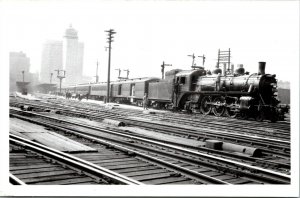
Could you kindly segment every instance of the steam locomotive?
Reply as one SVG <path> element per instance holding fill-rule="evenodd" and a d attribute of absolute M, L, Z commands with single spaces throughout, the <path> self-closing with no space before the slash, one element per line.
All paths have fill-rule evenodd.
<path fill-rule="evenodd" d="M 223 116 L 238 117 L 244 119 L 253 118 L 258 121 L 267 120 L 274 122 L 278 120 L 284 120 L 284 114 L 288 112 L 288 107 L 281 105 L 277 97 L 277 84 L 276 75 L 265 74 L 265 62 L 259 62 L 259 69 L 258 73 L 249 74 L 241 65 L 237 70 L 222 68 L 224 69 L 217 68 L 211 73 L 202 67 L 196 69 L 188 70 L 175 69 L 165 73 L 165 79 L 161 79 L 153 77 L 130 79 L 112 82 L 110 86 L 110 101 L 120 103 L 126 103 L 142 105 L 144 93 L 148 95 L 149 106 L 157 108 L 183 110 L 189 112 L 199 112 L 206 115 L 213 114 L 216 116 Z M 87 84 L 65 87 L 65 91 L 95 99 L 105 100 L 107 93 L 107 83 L 96 83 L 94 84 Z"/>

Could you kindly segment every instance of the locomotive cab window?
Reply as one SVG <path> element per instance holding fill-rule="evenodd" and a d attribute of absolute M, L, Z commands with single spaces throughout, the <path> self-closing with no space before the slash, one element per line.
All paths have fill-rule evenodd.
<path fill-rule="evenodd" d="M 181 77 L 180 80 L 180 84 L 185 84 L 186 80 L 186 77 Z"/>

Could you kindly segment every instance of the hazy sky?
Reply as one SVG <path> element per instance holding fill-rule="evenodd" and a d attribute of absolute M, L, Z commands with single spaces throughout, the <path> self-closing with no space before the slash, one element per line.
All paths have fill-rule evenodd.
<path fill-rule="evenodd" d="M 31 58 L 31 71 L 39 71 L 41 63 L 42 45 L 47 40 L 62 40 L 65 31 L 71 23 L 78 32 L 79 41 L 84 43 L 84 75 L 95 76 L 97 58 L 100 63 L 99 73 L 101 82 L 106 80 L 107 71 L 108 53 L 105 49 L 107 36 L 104 31 L 112 28 L 117 32 L 112 47 L 112 79 L 116 79 L 117 73 L 116 68 L 130 69 L 130 77 L 153 76 L 161 76 L 160 67 L 163 61 L 173 65 L 173 68 L 189 69 L 192 61 L 187 55 L 194 53 L 198 56 L 203 54 L 207 57 L 205 65 L 207 69 L 213 69 L 216 63 L 218 49 L 225 50 L 232 48 L 232 62 L 236 64 L 243 63 L 247 71 L 257 72 L 258 61 L 267 61 L 266 73 L 274 73 L 282 80 L 289 80 L 291 72 L 299 66 L 299 1 L 149 1 L 37 1 L 0 1 L 1 35 L 4 46 L 4 57 L 8 66 L 8 51 L 23 51 Z M 203 61 L 201 59 L 195 60 L 198 65 Z"/>

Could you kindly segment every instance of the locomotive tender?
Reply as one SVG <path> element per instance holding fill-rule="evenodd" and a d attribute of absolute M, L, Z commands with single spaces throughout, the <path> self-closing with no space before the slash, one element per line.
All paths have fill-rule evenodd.
<path fill-rule="evenodd" d="M 276 75 L 265 74 L 265 62 L 259 62 L 259 72 L 254 74 L 245 73 L 244 68 L 241 67 L 236 70 L 226 71 L 226 67 L 222 70 L 218 68 L 213 71 L 213 74 L 208 73 L 203 67 L 199 67 L 199 69 L 187 70 L 176 69 L 166 72 L 165 79 L 161 79 L 152 77 L 124 80 L 111 82 L 111 89 L 110 96 L 112 102 L 127 103 L 142 105 L 142 99 L 145 93 L 148 94 L 149 106 L 160 108 L 183 110 L 190 112 L 200 112 L 206 115 L 213 113 L 216 116 L 225 116 L 245 118 L 252 117 L 259 121 L 265 120 L 275 121 L 284 119 L 284 114 L 288 111 L 288 107 L 278 105 L 280 102 L 277 97 L 277 84 Z M 106 83 L 98 83 L 94 84 L 87 84 L 64 88 L 75 94 L 85 95 L 89 98 L 105 100 L 107 85 Z"/>

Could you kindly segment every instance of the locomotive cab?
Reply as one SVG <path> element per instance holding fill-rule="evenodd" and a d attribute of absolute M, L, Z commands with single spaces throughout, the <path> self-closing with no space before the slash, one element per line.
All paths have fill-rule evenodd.
<path fill-rule="evenodd" d="M 200 69 L 198 70 L 194 70 L 182 71 L 176 74 L 175 79 L 175 83 L 178 84 L 179 88 L 180 91 L 182 92 L 191 91 L 195 91 L 196 89 L 198 78 L 199 76 L 203 76 L 206 75 L 206 71 L 204 69 Z"/>
<path fill-rule="evenodd" d="M 189 110 L 191 105 L 190 103 L 195 100 L 193 93 L 191 96 L 190 92 L 195 92 L 196 90 L 198 80 L 199 76 L 203 76 L 206 75 L 206 71 L 202 68 L 197 70 L 190 70 L 182 71 L 176 74 L 175 78 L 174 95 L 173 100 L 177 106 L 174 107 L 179 108 L 183 108 L 187 110 Z"/>

